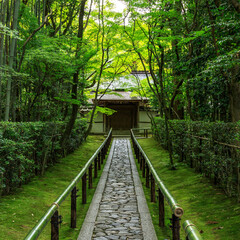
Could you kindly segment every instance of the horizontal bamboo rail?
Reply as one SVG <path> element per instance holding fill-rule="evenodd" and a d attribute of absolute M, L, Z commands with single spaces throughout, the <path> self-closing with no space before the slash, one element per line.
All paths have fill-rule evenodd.
<path fill-rule="evenodd" d="M 181 217 L 183 214 L 183 210 L 180 206 L 175 200 L 159 177 L 150 161 L 145 153 L 141 147 L 133 133 L 132 129 L 131 132 L 132 139 L 135 144 L 145 159 L 148 166 L 155 180 L 161 191 L 168 203 L 171 209 L 173 214 L 177 217 Z"/>
<path fill-rule="evenodd" d="M 94 161 L 94 176 L 97 177 L 97 170 L 101 167 L 100 165 L 107 153 L 108 148 L 111 142 L 112 134 L 112 128 L 108 134 L 108 135 L 102 144 L 88 161 L 83 168 L 79 173 L 64 191 L 51 206 L 44 215 L 35 226 L 28 234 L 24 239 L 27 240 L 37 239 L 49 221 L 51 220 L 52 225 L 51 240 L 55 240 L 59 238 L 58 233 L 58 226 L 60 222 L 58 214 L 58 210 L 61 204 L 67 197 L 72 192 L 72 204 L 71 208 L 73 212 L 71 227 L 74 228 L 76 227 L 76 184 L 82 179 L 83 184 L 82 185 L 82 202 L 86 204 L 86 176 L 88 170 L 92 170 L 92 165 Z M 89 179 L 90 183 L 89 184 L 90 188 L 92 179 Z M 93 174 L 88 174 L 91 175 Z"/>
<path fill-rule="evenodd" d="M 201 237 L 200 233 L 196 227 L 190 220 L 186 220 L 183 224 L 183 229 L 185 230 L 186 238 L 188 240 L 202 240 L 202 235 Z"/>
<path fill-rule="evenodd" d="M 133 131 L 135 131 L 135 130 L 139 132 L 143 131 L 143 136 L 147 138 L 148 138 L 149 134 L 151 130 L 151 128 L 149 127 L 145 127 L 147 128 L 132 128 Z"/>
<path fill-rule="evenodd" d="M 213 140 L 209 138 L 199 136 L 188 134 L 188 136 L 195 138 L 204 140 L 209 141 L 213 141 L 213 142 L 218 144 L 221 145 L 233 148 L 240 149 L 240 146 L 235 145 L 221 142 L 214 140 Z"/>
<path fill-rule="evenodd" d="M 134 128 L 130 129 L 133 131 L 138 130 L 136 131 L 141 130 L 151 130 L 151 128 L 150 127 L 147 127 L 143 128 Z"/>
<path fill-rule="evenodd" d="M 131 139 L 133 144 L 134 151 L 137 159 L 140 164 L 140 168 L 142 171 L 143 177 L 146 177 L 146 187 L 149 187 L 149 176 L 151 180 L 151 202 L 155 202 L 155 183 L 158 187 L 159 198 L 159 224 L 162 228 L 165 224 L 164 223 L 164 199 L 167 201 L 171 209 L 172 213 L 172 230 L 173 240 L 180 240 L 180 218 L 183 214 L 183 210 L 180 206 L 175 200 L 166 187 L 159 177 L 153 166 L 145 153 L 138 142 L 132 130 L 130 130 L 131 135 Z"/>

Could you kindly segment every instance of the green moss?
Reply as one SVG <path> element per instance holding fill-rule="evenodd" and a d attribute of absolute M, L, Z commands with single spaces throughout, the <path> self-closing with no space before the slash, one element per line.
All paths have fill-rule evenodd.
<path fill-rule="evenodd" d="M 192 221 L 202 233 L 203 239 L 226 240 L 234 240 L 239 239 L 239 232 L 240 205 L 233 199 L 226 196 L 222 190 L 215 186 L 200 174 L 193 172 L 195 171 L 182 163 L 176 163 L 177 170 L 170 170 L 168 166 L 169 160 L 167 151 L 163 150 L 155 140 L 151 138 L 152 139 L 140 139 L 139 142 L 155 168 L 158 174 L 177 202 L 181 205 L 184 210 L 184 214 L 181 221 L 182 222 L 188 219 Z M 157 205 L 158 204 L 148 203 L 158 237 L 158 239 L 170 239 L 169 235 L 171 234 L 169 229 L 163 230 L 158 226 Z M 165 204 L 166 214 L 166 224 L 168 224 L 171 216 L 170 210 L 167 204 Z M 150 191 L 144 187 L 145 193 L 149 203 L 149 196 Z M 181 238 L 184 239 L 184 232 L 181 228 Z M 145 178 L 141 181 L 145 183 Z"/>
<path fill-rule="evenodd" d="M 45 175 L 42 177 L 36 177 L 28 184 L 17 190 L 17 192 L 11 195 L 1 197 L 0 202 L 0 239 L 6 239 L 10 240 L 23 239 L 27 234 L 44 214 L 51 205 L 65 189 L 104 140 L 103 136 L 90 136 L 84 144 L 77 150 L 73 153 L 62 159 L 53 167 L 49 168 Z M 61 239 L 76 239 L 78 235 L 95 190 L 99 178 L 93 180 L 93 189 L 87 191 L 87 204 L 81 204 L 81 183 L 78 184 L 79 194 L 80 196 L 77 200 L 77 229 L 70 229 L 70 197 L 69 195 L 60 207 L 60 213 L 63 217 L 63 223 L 61 224 L 60 233 Z M 40 236 L 39 239 L 50 239 L 50 226 L 49 222 L 44 231 Z M 99 177 L 101 172 L 98 173 Z"/>

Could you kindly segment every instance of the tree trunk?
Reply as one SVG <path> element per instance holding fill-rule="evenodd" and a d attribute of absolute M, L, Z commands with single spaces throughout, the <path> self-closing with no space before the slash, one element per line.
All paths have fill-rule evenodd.
<path fill-rule="evenodd" d="M 4 63 L 3 59 L 4 57 L 4 34 L 0 34 L 0 67 L 2 67 Z M 6 5 L 6 1 L 2 1 L 1 6 L 1 12 L 0 16 L 1 16 L 0 20 L 4 26 L 5 24 L 5 19 Z M 2 70 L 0 70 L 0 122 L 2 119 L 2 97 L 1 99 L 2 93 Z"/>
<path fill-rule="evenodd" d="M 10 77 L 8 78 L 7 87 L 6 105 L 5 112 L 5 121 L 8 121 L 9 119 L 10 106 L 11 92 L 12 78 Z M 16 0 L 14 8 L 13 23 L 13 30 L 17 30 L 18 22 L 18 17 L 20 5 L 20 0 Z M 14 58 L 15 48 L 16 44 L 16 40 L 14 37 L 11 41 L 10 48 L 10 52 L 9 65 L 10 69 L 13 68 Z"/>
<path fill-rule="evenodd" d="M 108 60 L 108 52 L 109 46 L 107 49 L 107 59 L 105 60 L 104 61 L 105 57 L 104 43 L 105 33 L 103 17 L 103 10 L 104 0 L 102 0 L 102 10 L 100 4 L 99 6 L 99 22 L 101 17 L 102 29 L 102 33 L 101 50 L 102 52 L 101 65 L 99 74 L 98 79 L 97 87 L 95 93 L 95 98 L 93 104 L 93 108 L 90 119 L 89 125 L 85 135 L 85 138 L 89 135 L 92 129 L 93 122 L 94 116 L 96 109 L 96 108 L 98 104 L 98 94 L 100 83 L 101 78 L 103 71 L 103 69 Z M 100 33 L 100 28 L 99 31 Z"/>
<path fill-rule="evenodd" d="M 70 119 L 67 125 L 61 140 L 61 146 L 64 146 L 71 133 L 72 130 L 77 116 L 79 106 L 76 104 L 72 104 L 72 111 Z M 79 16 L 78 36 L 80 43 L 77 45 L 76 50 L 76 58 L 78 58 L 80 49 L 82 44 L 83 34 L 84 29 L 83 22 L 85 6 L 87 0 L 82 0 L 81 2 Z M 80 68 L 79 67 L 75 73 L 74 73 L 73 77 L 72 94 L 72 98 L 73 100 L 77 100 L 78 94 L 78 82 L 79 72 Z"/>
<path fill-rule="evenodd" d="M 240 67 L 237 65 L 231 69 L 231 78 L 232 80 L 229 87 L 230 101 L 230 108 L 231 118 L 233 122 L 239 121 L 240 119 L 240 84 L 238 80 L 238 77 L 240 73 Z"/>
<path fill-rule="evenodd" d="M 164 88 L 163 81 L 163 77 L 164 59 L 164 49 L 161 49 L 161 57 L 160 55 L 161 60 L 161 64 L 159 67 L 160 86 L 161 90 L 161 98 L 162 107 L 164 111 L 165 117 L 165 127 L 167 142 L 168 149 L 170 162 L 171 168 L 173 171 L 175 168 L 173 160 L 173 158 L 172 144 L 169 127 L 169 122 L 170 114 L 167 108 L 167 106 L 165 100 Z"/>
<path fill-rule="evenodd" d="M 230 0 L 231 3 L 237 12 L 240 13 L 240 4 L 238 0 Z"/>
<path fill-rule="evenodd" d="M 42 23 L 43 25 L 44 21 L 46 14 L 46 0 L 43 0 L 43 4 L 42 17 Z"/>
<path fill-rule="evenodd" d="M 171 118 L 176 119 L 184 119 L 184 109 L 183 105 L 179 99 L 180 98 L 176 99 L 176 98 L 179 94 L 183 100 L 183 94 L 180 88 L 182 88 L 181 87 L 183 83 L 183 76 L 181 79 L 181 74 L 179 70 L 175 67 L 175 64 L 173 64 L 172 74 L 174 78 L 173 80 L 174 86 L 174 90 L 170 105 L 171 111 Z M 181 62 L 180 61 L 180 55 L 181 51 L 179 51 L 178 42 L 179 41 L 175 39 L 173 40 L 172 41 L 172 51 L 175 55 L 175 59 L 172 59 L 177 63 Z M 176 11 L 180 16 L 182 12 L 181 2 L 180 1 L 176 1 L 173 7 L 174 7 Z M 175 36 L 176 36 L 180 35 L 182 30 L 173 25 L 172 27 L 172 31 Z"/>

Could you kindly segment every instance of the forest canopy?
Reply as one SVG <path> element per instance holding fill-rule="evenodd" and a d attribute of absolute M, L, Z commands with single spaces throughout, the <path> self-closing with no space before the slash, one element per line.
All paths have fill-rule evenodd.
<path fill-rule="evenodd" d="M 225 0 L 163 1 L 132 0 L 118 1 L 96 0 L 87 1 L 65 0 L 0 0 L 0 120 L 11 121 L 49 121 L 60 120 L 67 121 L 66 135 L 68 135 L 78 115 L 79 108 L 87 105 L 91 90 L 95 91 L 94 100 L 107 89 L 100 88 L 102 82 L 108 82 L 117 81 L 119 76 L 127 76 L 133 71 L 147 71 L 149 77 L 142 82 L 139 86 L 141 94 L 150 97 L 152 106 L 159 111 L 160 116 L 165 116 L 169 119 L 183 119 L 217 121 L 240 121 L 240 87 L 239 82 L 240 38 L 240 3 L 236 0 Z M 91 119 L 93 119 L 97 104 L 93 108 Z M 126 7 L 121 11 L 117 2 Z"/>

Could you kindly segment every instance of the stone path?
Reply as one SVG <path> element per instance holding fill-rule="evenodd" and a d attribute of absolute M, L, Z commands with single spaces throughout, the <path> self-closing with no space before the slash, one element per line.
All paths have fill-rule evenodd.
<path fill-rule="evenodd" d="M 89 239 L 100 240 L 108 240 L 123 239 L 121 240 L 133 239 L 137 240 L 146 239 L 152 240 L 157 239 L 148 210 L 142 188 L 133 158 L 129 140 L 127 139 L 114 139 L 108 159 L 102 176 L 95 194 L 94 198 L 79 235 L 78 240 L 85 240 Z"/>

